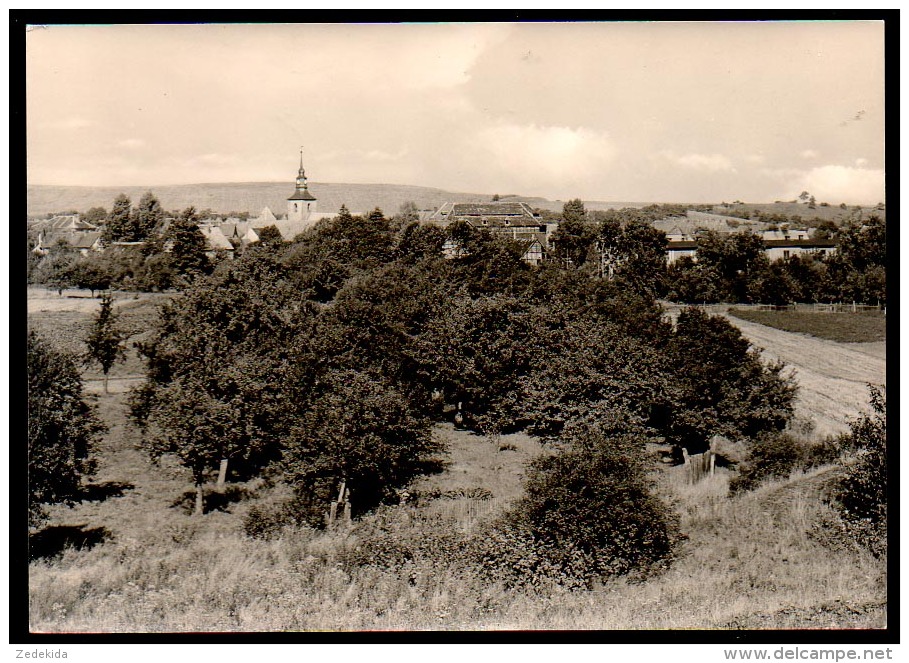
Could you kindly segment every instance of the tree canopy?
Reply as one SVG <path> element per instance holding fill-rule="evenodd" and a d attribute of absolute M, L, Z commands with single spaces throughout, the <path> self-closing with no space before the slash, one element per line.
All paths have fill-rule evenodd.
<path fill-rule="evenodd" d="M 83 386 L 74 357 L 52 347 L 31 330 L 27 337 L 28 409 L 28 459 L 29 525 L 38 526 L 44 518 L 43 505 L 71 501 L 79 494 L 82 480 L 93 473 L 92 447 L 104 428 L 93 409 L 84 401 Z"/>

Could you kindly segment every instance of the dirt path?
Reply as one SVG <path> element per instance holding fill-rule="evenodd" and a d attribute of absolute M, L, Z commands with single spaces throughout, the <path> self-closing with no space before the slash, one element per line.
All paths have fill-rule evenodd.
<path fill-rule="evenodd" d="M 727 316 L 754 345 L 762 349 L 765 358 L 782 360 L 795 371 L 800 388 L 796 404 L 796 415 L 814 421 L 817 436 L 848 431 L 848 422 L 868 410 L 868 383 L 886 386 L 886 358 L 882 346 L 867 344 L 844 344 L 785 331 Z"/>

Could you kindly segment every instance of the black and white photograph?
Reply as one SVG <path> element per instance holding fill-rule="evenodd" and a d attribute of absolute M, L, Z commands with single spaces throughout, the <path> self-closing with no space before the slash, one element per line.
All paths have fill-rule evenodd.
<path fill-rule="evenodd" d="M 888 520 L 887 379 L 888 277 L 885 135 L 885 19 L 359 21 L 282 23 L 65 23 L 24 25 L 27 287 L 27 624 L 31 635 L 457 632 L 614 632 L 713 633 L 714 641 L 782 631 L 814 643 L 847 630 L 861 643 L 894 631 L 888 608 Z"/>

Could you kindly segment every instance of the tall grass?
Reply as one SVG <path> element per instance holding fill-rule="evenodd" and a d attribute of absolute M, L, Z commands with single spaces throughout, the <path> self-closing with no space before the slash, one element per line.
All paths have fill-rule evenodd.
<path fill-rule="evenodd" d="M 789 622 L 793 609 L 813 614 L 827 627 L 831 618 L 838 627 L 885 627 L 885 583 L 883 563 L 856 549 L 829 546 L 811 533 L 814 525 L 828 517 L 827 508 L 811 486 L 812 474 L 768 485 L 736 499 L 725 498 L 727 475 L 721 473 L 695 486 L 682 486 L 669 479 L 663 489 L 674 498 L 688 537 L 673 568 L 641 584 L 617 578 L 585 593 L 549 588 L 541 592 L 507 591 L 495 583 L 485 584 L 468 568 L 444 559 L 418 556 L 400 566 L 383 567 L 380 563 L 349 564 L 368 538 L 361 526 L 324 532 L 292 528 L 273 541 L 252 540 L 240 535 L 236 514 L 211 514 L 199 520 L 172 510 L 145 538 L 109 541 L 86 551 L 67 551 L 58 560 L 32 563 L 29 613 L 33 629 L 47 631 L 250 631 L 336 629 L 554 629 L 717 628 L 761 614 L 760 625 L 772 628 Z M 397 524 L 390 532 L 402 545 L 455 530 L 455 518 L 420 517 L 420 510 L 394 506 L 389 512 Z M 837 615 L 824 607 L 845 602 L 864 608 Z"/>

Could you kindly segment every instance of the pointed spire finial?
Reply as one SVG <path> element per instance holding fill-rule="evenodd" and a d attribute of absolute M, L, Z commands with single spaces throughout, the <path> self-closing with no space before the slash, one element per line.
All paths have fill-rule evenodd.
<path fill-rule="evenodd" d="M 300 149 L 300 167 L 302 170 L 303 166 L 303 146 L 301 146 Z"/>

